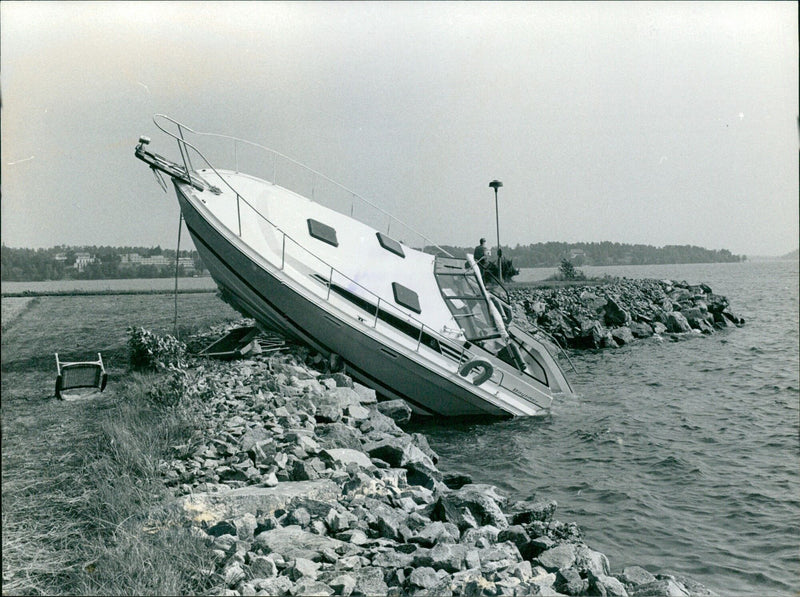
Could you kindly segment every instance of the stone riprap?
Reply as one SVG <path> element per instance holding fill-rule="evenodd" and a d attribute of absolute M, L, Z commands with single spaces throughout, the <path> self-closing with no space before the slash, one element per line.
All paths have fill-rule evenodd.
<path fill-rule="evenodd" d="M 216 571 L 227 595 L 712 595 L 699 584 L 673 574 L 656 575 L 636 566 L 613 573 L 607 557 L 584 544 L 578 525 L 555 520 L 556 502 L 536 499 L 511 503 L 496 487 L 472 482 L 468 475 L 441 473 L 437 467 L 438 457 L 422 434 L 404 432 L 395 421 L 407 421 L 411 410 L 401 401 L 378 403 L 374 391 L 353 383 L 344 373 L 320 373 L 306 363 L 323 361 L 297 349 L 230 362 L 196 361 L 175 374 L 186 393 L 184 404 L 197 404 L 198 436 L 190 445 L 177 446 L 173 459 L 162 463 L 164 480 L 175 490 L 175 502 L 169 506 L 206 542 L 216 561 Z"/>
<path fill-rule="evenodd" d="M 561 345 L 573 348 L 615 348 L 643 338 L 668 336 L 677 338 L 681 334 L 693 333 L 712 334 L 715 330 L 745 323 L 743 318 L 730 310 L 727 298 L 717 294 L 706 284 L 692 285 L 671 280 L 633 279 L 622 278 L 610 283 L 552 288 L 548 287 L 515 288 L 509 291 L 518 318 L 554 336 Z"/>

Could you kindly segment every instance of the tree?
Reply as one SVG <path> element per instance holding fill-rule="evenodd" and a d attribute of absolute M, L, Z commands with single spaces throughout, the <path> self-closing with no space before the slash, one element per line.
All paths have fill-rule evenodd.
<path fill-rule="evenodd" d="M 512 260 L 501 256 L 502 262 L 502 275 L 503 281 L 510 281 L 515 276 L 519 274 L 519 269 L 515 268 Z M 499 278 L 498 266 L 496 261 L 490 261 L 484 270 L 489 274 L 490 279 L 494 278 L 495 280 Z"/>
<path fill-rule="evenodd" d="M 576 270 L 573 264 L 567 259 L 562 259 L 561 264 L 559 270 L 561 274 L 565 280 L 580 280 L 585 279 L 584 273 L 580 270 Z"/>

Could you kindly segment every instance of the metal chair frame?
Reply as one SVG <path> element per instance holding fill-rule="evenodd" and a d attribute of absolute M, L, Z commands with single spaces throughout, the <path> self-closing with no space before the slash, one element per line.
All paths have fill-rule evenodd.
<path fill-rule="evenodd" d="M 55 396 L 61 400 L 63 391 L 80 388 L 98 388 L 101 392 L 105 389 L 107 382 L 107 374 L 104 367 L 101 354 L 98 353 L 98 361 L 74 362 L 62 362 L 59 358 L 58 352 L 55 354 L 57 369 L 57 376 L 55 386 Z M 94 373 L 93 377 L 89 378 L 85 374 L 90 371 Z"/>

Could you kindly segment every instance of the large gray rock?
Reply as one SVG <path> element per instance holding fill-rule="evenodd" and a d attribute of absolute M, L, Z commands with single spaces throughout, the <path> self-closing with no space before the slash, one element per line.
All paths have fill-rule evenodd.
<path fill-rule="evenodd" d="M 248 429 L 240 439 L 240 447 L 242 451 L 248 451 L 254 445 L 259 442 L 268 441 L 272 440 L 272 434 L 260 425 L 255 426 L 255 427 Z"/>
<path fill-rule="evenodd" d="M 590 584 L 596 594 L 603 595 L 610 597 L 628 597 L 628 594 L 623 584 L 619 580 L 612 576 L 602 575 L 597 575 L 589 574 Z"/>
<path fill-rule="evenodd" d="M 624 345 L 632 343 L 635 339 L 632 331 L 629 327 L 623 326 L 611 330 L 611 334 L 615 341 L 620 345 Z"/>
<path fill-rule="evenodd" d="M 548 522 L 553 518 L 557 508 L 557 504 L 555 500 L 551 500 L 546 502 L 520 501 L 515 503 L 511 508 L 511 520 L 513 524 L 527 524 L 535 521 Z"/>
<path fill-rule="evenodd" d="M 575 551 L 575 566 L 580 572 L 585 574 L 590 573 L 597 576 L 608 575 L 610 570 L 610 566 L 607 557 L 603 554 L 597 551 L 591 549 L 584 545 L 579 545 Z"/>
<path fill-rule="evenodd" d="M 653 329 L 648 323 L 644 322 L 640 322 L 633 322 L 629 325 L 632 335 L 636 338 L 647 338 L 653 335 Z"/>
<path fill-rule="evenodd" d="M 680 311 L 671 311 L 665 314 L 665 319 L 664 324 L 666 325 L 667 331 L 674 333 L 684 333 L 691 332 L 691 327 L 685 316 Z"/>
<path fill-rule="evenodd" d="M 619 580 L 628 585 L 636 586 L 649 583 L 656 581 L 656 577 L 645 569 L 638 566 L 625 567 L 622 573 L 618 575 Z"/>
<path fill-rule="evenodd" d="M 323 560 L 323 551 L 329 549 L 337 553 L 346 549 L 347 544 L 334 538 L 323 536 L 305 531 L 297 525 L 286 526 L 260 533 L 253 542 L 253 550 L 257 552 L 281 554 L 285 559 L 303 558 L 316 562 Z"/>
<path fill-rule="evenodd" d="M 175 501 L 169 508 L 175 510 L 194 523 L 208 525 L 212 525 L 224 520 L 234 519 L 248 513 L 255 515 L 271 515 L 278 509 L 284 508 L 293 500 L 303 497 L 325 500 L 335 500 L 341 493 L 337 484 L 327 479 L 289 483 L 282 483 L 275 487 L 246 487 L 218 493 L 198 493 L 182 496 Z"/>
<path fill-rule="evenodd" d="M 439 577 L 433 567 L 423 566 L 414 569 L 409 576 L 408 581 L 409 586 L 421 589 L 430 589 L 437 585 L 439 581 Z"/>
<path fill-rule="evenodd" d="M 404 400 L 397 399 L 377 403 L 377 407 L 380 412 L 395 421 L 399 426 L 407 423 L 411 420 L 412 410 L 410 407 Z"/>
<path fill-rule="evenodd" d="M 441 495 L 434 509 L 434 515 L 431 519 L 454 523 L 463 531 L 470 525 L 464 526 L 465 520 L 462 509 L 467 508 L 479 526 L 492 525 L 500 529 L 506 528 L 508 524 L 507 519 L 501 508 L 507 502 L 506 498 L 497 492 L 497 488 L 491 485 L 477 484 L 468 484 L 457 490 Z"/>
<path fill-rule="evenodd" d="M 344 448 L 332 448 L 323 450 L 320 456 L 323 461 L 333 462 L 345 467 L 350 464 L 355 464 L 360 467 L 368 469 L 374 467 L 369 457 L 363 451 Z"/>
<path fill-rule="evenodd" d="M 323 448 L 345 448 L 357 450 L 361 450 L 362 446 L 361 433 L 354 429 L 340 422 L 334 422 L 336 423 L 316 425 L 315 432 L 319 445 Z"/>
<path fill-rule="evenodd" d="M 568 568 L 563 568 L 557 571 L 554 586 L 559 592 L 569 595 L 582 595 L 589 589 L 589 581 L 581 577 L 580 573 L 573 567 Z"/>
<path fill-rule="evenodd" d="M 350 574 L 355 577 L 356 581 L 352 595 L 359 595 L 370 596 L 379 595 L 386 595 L 389 588 L 384 579 L 384 574 L 382 568 L 372 567 L 363 567 L 351 571 Z"/>
<path fill-rule="evenodd" d="M 539 554 L 537 558 L 537 563 L 550 572 L 554 572 L 560 569 L 572 567 L 575 563 L 576 559 L 576 545 L 569 543 L 562 543 Z"/>
<path fill-rule="evenodd" d="M 605 320 L 606 325 L 615 326 L 620 326 L 628 324 L 631 320 L 630 313 L 621 306 L 618 296 L 613 298 L 609 298 L 604 308 Z"/>
<path fill-rule="evenodd" d="M 357 395 L 360 403 L 366 405 L 377 404 L 377 398 L 375 390 L 362 385 L 358 383 L 353 383 L 353 390 Z"/>
<path fill-rule="evenodd" d="M 689 597 L 690 593 L 672 579 L 661 579 L 653 582 L 639 585 L 634 588 L 629 594 L 633 597 Z"/>

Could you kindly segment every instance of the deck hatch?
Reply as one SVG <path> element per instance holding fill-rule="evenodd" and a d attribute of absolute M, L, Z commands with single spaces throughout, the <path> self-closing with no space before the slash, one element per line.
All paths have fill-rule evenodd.
<path fill-rule="evenodd" d="M 381 246 L 385 249 L 405 259 L 405 255 L 401 244 L 393 239 L 377 231 L 376 235 Z"/>
<path fill-rule="evenodd" d="M 405 307 L 417 313 L 421 313 L 421 309 L 418 296 L 416 292 L 394 281 L 392 285 L 395 301 L 400 305 Z"/>
<path fill-rule="evenodd" d="M 336 232 L 334 228 L 311 218 L 307 218 L 309 233 L 311 236 L 335 247 L 338 247 L 338 242 Z"/>

